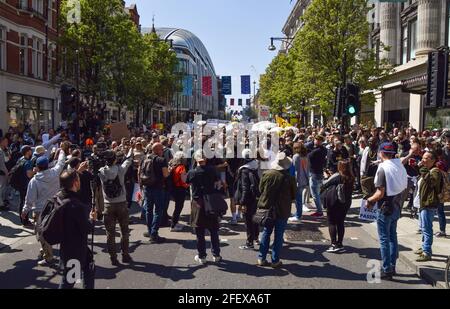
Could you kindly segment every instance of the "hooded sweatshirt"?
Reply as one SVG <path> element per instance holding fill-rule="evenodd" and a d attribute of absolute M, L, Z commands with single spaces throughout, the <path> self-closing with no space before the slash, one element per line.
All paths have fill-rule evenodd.
<path fill-rule="evenodd" d="M 63 170 L 65 163 L 66 158 L 65 153 L 61 150 L 56 166 L 54 167 L 37 173 L 31 180 L 28 185 L 23 212 L 28 213 L 31 211 L 38 213 L 42 211 L 47 201 L 54 196 L 59 191 L 60 187 L 59 177 Z"/>
<path fill-rule="evenodd" d="M 127 203 L 126 194 L 125 181 L 124 181 L 128 168 L 132 165 L 133 161 L 133 156 L 131 155 L 132 151 L 130 150 L 126 160 L 120 165 L 107 166 L 100 168 L 99 173 L 99 177 L 102 184 L 102 188 L 104 200 L 105 204 Z M 119 180 L 122 187 L 121 194 L 116 198 L 108 198 L 105 192 L 104 187 L 104 183 L 109 180 L 114 180 L 118 174 Z"/>

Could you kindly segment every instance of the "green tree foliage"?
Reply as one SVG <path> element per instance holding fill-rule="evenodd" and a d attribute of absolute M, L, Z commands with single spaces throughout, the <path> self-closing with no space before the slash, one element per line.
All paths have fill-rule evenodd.
<path fill-rule="evenodd" d="M 115 99 L 119 105 L 131 107 L 144 104 L 148 100 L 159 101 L 161 97 L 167 98 L 168 89 L 175 91 L 177 87 L 176 63 L 177 59 L 175 53 L 171 52 L 167 43 L 160 41 L 156 34 L 143 37 L 125 10 L 121 0 L 80 0 L 81 10 L 81 23 L 69 23 L 66 16 L 73 8 L 68 5 L 68 0 L 63 0 L 61 6 L 61 14 L 60 23 L 61 35 L 59 43 L 63 51 L 63 57 L 70 72 L 64 78 L 72 78 L 76 56 L 75 51 L 79 50 L 80 76 L 80 88 L 85 97 L 89 99 L 92 106 L 101 99 Z"/>
<path fill-rule="evenodd" d="M 370 28 L 367 18 L 368 9 L 367 0 L 313 0 L 302 18 L 304 25 L 299 31 L 288 54 L 279 54 L 269 66 L 261 82 L 262 101 L 269 104 L 276 110 L 288 105 L 297 110 L 303 98 L 309 107 L 313 105 L 318 106 L 327 116 L 332 114 L 336 87 L 343 84 L 345 78 L 359 85 L 362 91 L 378 88 L 379 82 L 391 71 L 385 60 L 378 63 L 375 50 L 368 48 L 368 40 L 370 33 Z M 365 104 L 373 103 L 370 99 Z"/>

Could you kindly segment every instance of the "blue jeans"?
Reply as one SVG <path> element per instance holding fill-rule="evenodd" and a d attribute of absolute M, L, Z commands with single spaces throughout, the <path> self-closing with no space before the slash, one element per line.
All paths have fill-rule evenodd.
<path fill-rule="evenodd" d="M 396 266 L 396 262 L 398 258 L 398 250 L 397 227 L 397 223 L 400 216 L 400 209 L 396 206 L 392 215 L 388 216 L 383 215 L 379 209 L 377 223 L 378 233 L 380 241 L 380 247 L 382 262 L 382 268 L 385 273 L 389 273 L 393 272 Z"/>
<path fill-rule="evenodd" d="M 201 259 L 203 259 L 207 257 L 206 249 L 205 232 L 206 228 L 195 228 L 195 231 L 197 239 L 197 246 L 198 254 Z M 213 256 L 215 257 L 219 257 L 220 255 L 220 242 L 219 238 L 218 229 L 208 229 L 210 233 L 212 252 Z"/>
<path fill-rule="evenodd" d="M 438 209 L 437 210 L 439 223 L 440 231 L 441 232 L 445 233 L 446 231 L 446 218 L 444 209 L 444 205 L 443 203 L 438 205 Z"/>
<path fill-rule="evenodd" d="M 318 213 L 323 213 L 320 196 L 320 189 L 323 183 L 324 178 L 323 175 L 317 174 L 311 174 L 310 179 L 310 186 L 311 194 L 313 197 L 317 210 Z"/>
<path fill-rule="evenodd" d="M 423 251 L 426 255 L 430 256 L 432 255 L 433 233 L 433 223 L 434 217 L 436 213 L 436 209 L 426 209 L 426 208 L 421 210 L 420 214 L 422 229 L 422 247 Z"/>
<path fill-rule="evenodd" d="M 146 220 L 148 232 L 152 237 L 158 236 L 159 227 L 162 215 L 165 208 L 166 198 L 166 192 L 162 189 L 158 189 L 154 188 L 144 187 L 144 199 L 143 208 Z"/>
<path fill-rule="evenodd" d="M 304 186 L 298 186 L 297 189 L 295 205 L 296 205 L 296 211 L 295 216 L 297 219 L 301 219 L 303 210 L 303 192 L 306 187 Z"/>
<path fill-rule="evenodd" d="M 270 245 L 270 238 L 273 231 L 275 229 L 274 243 L 272 251 L 272 263 L 277 263 L 280 259 L 280 253 L 283 245 L 284 239 L 284 234 L 287 223 L 287 220 L 280 219 L 276 219 L 274 223 L 274 227 L 269 228 L 265 227 L 262 233 L 260 248 L 260 252 L 258 258 L 261 260 L 266 260 Z"/>

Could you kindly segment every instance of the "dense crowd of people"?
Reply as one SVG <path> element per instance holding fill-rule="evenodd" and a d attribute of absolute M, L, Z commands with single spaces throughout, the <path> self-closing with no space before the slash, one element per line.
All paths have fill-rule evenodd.
<path fill-rule="evenodd" d="M 184 230 L 179 218 L 186 202 L 190 200 L 191 212 L 190 225 L 196 234 L 198 254 L 193 259 L 203 265 L 207 260 L 205 236 L 209 230 L 214 263 L 221 262 L 219 231 L 224 213 L 211 211 L 219 199 L 229 199 L 231 214 L 229 224 L 236 225 L 242 218 L 245 222 L 247 238 L 240 250 L 254 250 L 258 246 L 257 264 L 263 267 L 280 267 L 286 225 L 302 222 L 304 204 L 316 210 L 310 217 L 319 220 L 326 214 L 331 242 L 328 252 L 335 253 L 344 251 L 345 221 L 355 193 L 362 194 L 369 208 L 379 205 L 377 223 L 381 250 L 383 278 L 390 279 L 395 275 L 398 246 L 396 231 L 402 208 L 417 209 L 423 245 L 417 252 L 419 262 L 431 260 L 433 237 L 446 237 L 446 219 L 444 209 L 447 198 L 450 161 L 450 130 L 418 131 L 412 128 L 394 128 L 391 132 L 380 128 L 363 128 L 356 125 L 347 131 L 326 127 L 288 128 L 279 135 L 279 152 L 273 153 L 268 135 L 266 154 L 253 157 L 246 140 L 241 154 L 232 158 L 207 158 L 203 150 L 194 149 L 194 138 L 183 144 L 178 134 L 169 134 L 155 130 L 130 130 L 129 136 L 114 141 L 106 131 L 84 136 L 78 144 L 73 134 L 50 129 L 35 136 L 28 132 L 17 132 L 11 128 L 0 140 L 0 209 L 10 212 L 10 202 L 16 194 L 19 199 L 18 211 L 24 228 L 33 228 L 40 218 L 50 199 L 59 195 L 65 208 L 63 217 L 64 234 L 62 238 L 60 256 L 65 275 L 70 270 L 67 261 L 74 259 L 80 260 L 86 287 L 93 287 L 94 275 L 90 266 L 93 255 L 88 246 L 88 237 L 94 227 L 94 220 L 103 221 L 107 237 L 107 248 L 113 265 L 120 265 L 115 244 L 116 224 L 120 226 L 122 263 L 134 263 L 129 251 L 129 209 L 136 203 L 142 206 L 142 218 L 148 230 L 142 235 L 154 244 L 161 244 L 166 240 L 158 234 L 160 227 L 169 227 L 174 234 Z M 51 246 L 44 237 L 39 237 L 41 248 L 39 265 L 46 266 L 55 263 Z M 440 230 L 433 235 L 433 219 L 438 214 Z M 267 259 L 272 232 L 274 236 L 270 264 Z M 182 150 L 189 149 L 191 156 L 186 156 L 186 151 L 173 152 L 174 143 Z M 63 277 L 62 288 L 69 288 L 74 286 Z M 175 205 L 172 215 L 168 214 L 169 204 L 172 199 Z M 203 144 L 211 135 L 203 134 L 201 138 Z"/>

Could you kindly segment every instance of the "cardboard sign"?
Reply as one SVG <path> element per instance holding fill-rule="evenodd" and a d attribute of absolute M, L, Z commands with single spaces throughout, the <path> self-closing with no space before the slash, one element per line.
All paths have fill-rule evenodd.
<path fill-rule="evenodd" d="M 113 123 L 110 125 L 111 139 L 114 141 L 118 141 L 118 142 L 123 138 L 128 138 L 130 134 L 126 123 L 125 122 L 122 122 L 118 123 Z"/>
<path fill-rule="evenodd" d="M 368 209 L 367 206 L 367 200 L 362 200 L 361 203 L 360 214 L 359 218 L 362 220 L 370 222 L 374 222 L 377 220 L 378 216 L 378 211 L 377 213 L 378 207 L 378 202 L 372 209 Z"/>

